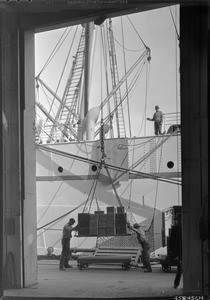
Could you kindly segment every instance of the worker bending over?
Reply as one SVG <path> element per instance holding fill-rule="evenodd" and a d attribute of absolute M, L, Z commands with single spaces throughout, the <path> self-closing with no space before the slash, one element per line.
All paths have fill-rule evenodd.
<path fill-rule="evenodd" d="M 152 272 L 151 264 L 150 261 L 150 257 L 149 252 L 150 246 L 146 237 L 144 230 L 142 229 L 140 224 L 136 223 L 132 226 L 131 227 L 130 223 L 127 223 L 128 227 L 129 228 L 137 234 L 137 239 L 139 243 L 142 247 L 142 253 L 141 253 L 143 265 L 146 268 L 144 272 Z"/>

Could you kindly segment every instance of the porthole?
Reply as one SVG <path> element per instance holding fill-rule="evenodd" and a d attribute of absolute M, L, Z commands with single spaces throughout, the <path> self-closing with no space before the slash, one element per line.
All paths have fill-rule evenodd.
<path fill-rule="evenodd" d="M 61 174 L 63 172 L 63 168 L 60 166 L 59 165 L 58 170 Z"/>
<path fill-rule="evenodd" d="M 91 167 L 92 171 L 96 172 L 97 170 L 97 165 L 92 165 Z"/>
<path fill-rule="evenodd" d="M 169 161 L 167 164 L 167 167 L 170 169 L 174 167 L 174 162 L 173 161 Z"/>

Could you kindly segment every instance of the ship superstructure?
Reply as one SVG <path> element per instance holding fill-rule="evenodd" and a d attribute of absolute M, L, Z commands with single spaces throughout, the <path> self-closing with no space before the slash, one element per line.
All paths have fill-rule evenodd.
<path fill-rule="evenodd" d="M 164 135 L 135 137 L 130 136 L 129 96 L 143 72 L 144 68 L 148 70 L 151 59 L 151 49 L 144 44 L 144 48 L 136 60 L 124 70 L 124 74 L 119 75 L 118 64 L 112 22 L 110 18 L 99 28 L 101 35 L 101 56 L 104 60 L 106 96 L 90 108 L 90 89 L 92 73 L 91 63 L 93 59 L 91 51 L 95 42 L 94 38 L 95 24 L 83 24 L 76 52 L 75 52 L 62 97 L 55 92 L 41 79 L 40 74 L 36 77 L 37 89 L 44 88 L 48 96 L 48 106 L 44 106 L 37 98 L 37 124 L 36 128 L 37 146 L 37 182 L 38 252 L 46 252 L 47 247 L 52 247 L 59 251 L 60 247 L 61 231 L 63 225 L 70 215 L 76 218 L 79 212 L 91 212 L 104 209 L 108 206 L 115 206 L 122 205 L 126 210 L 128 219 L 132 222 L 136 221 L 143 222 L 153 236 L 153 250 L 161 247 L 161 218 L 162 210 L 174 204 L 181 204 L 181 152 L 180 119 L 178 113 L 164 115 Z M 76 237 L 72 240 L 74 246 L 92 247 L 99 237 Z M 170 193 L 166 194 L 164 189 L 170 185 Z M 111 70 L 108 74 L 108 64 Z M 103 80 L 99 81 L 94 84 L 99 84 Z"/>

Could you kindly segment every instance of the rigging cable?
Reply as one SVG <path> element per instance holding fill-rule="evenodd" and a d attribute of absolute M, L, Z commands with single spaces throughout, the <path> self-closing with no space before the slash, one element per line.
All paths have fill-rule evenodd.
<path fill-rule="evenodd" d="M 140 167 L 139 171 L 144 167 L 147 161 L 150 157 L 150 156 L 153 152 L 153 150 L 151 154 L 146 157 L 147 156 L 143 156 L 146 158 L 143 158 L 139 159 L 143 162 L 144 162 L 142 166 Z M 134 180 L 134 179 L 135 178 L 131 179 L 130 183 L 125 188 L 122 192 L 121 195 L 122 196 L 130 186 Z M 153 137 L 150 141 L 154 139 Z M 134 152 L 134 147 L 133 149 L 133 154 Z M 133 165 L 134 167 L 134 164 Z M 132 166 L 131 167 L 132 169 Z"/>
<path fill-rule="evenodd" d="M 144 52 L 137 60 L 135 64 L 131 66 L 127 73 L 127 74 L 124 75 L 116 86 L 110 93 L 107 98 L 103 101 L 102 106 L 104 106 L 107 102 L 113 95 L 116 91 L 121 85 L 127 77 L 131 74 L 138 64 L 138 63 L 144 59 L 147 53 L 147 51 L 144 51 Z"/>
<path fill-rule="evenodd" d="M 127 71 L 127 68 L 126 63 L 125 52 L 124 43 L 125 45 L 124 37 L 124 33 L 123 26 L 122 15 L 121 17 L 121 23 L 122 35 L 123 47 L 123 51 L 124 67 L 124 71 L 126 75 Z M 132 136 L 131 129 L 130 111 L 130 107 L 128 94 L 128 92 L 126 97 L 127 99 L 128 118 L 129 131 L 130 137 Z M 128 90 L 128 82 L 127 77 L 125 81 L 126 89 L 126 93 Z"/>
<path fill-rule="evenodd" d="M 102 25 L 100 28 L 101 34 L 101 38 L 100 40 L 101 44 L 100 51 L 100 67 L 101 65 L 100 71 L 101 69 L 100 75 L 100 79 L 101 95 L 101 104 L 102 106 L 103 92 L 103 86 L 102 84 L 103 80 L 102 76 L 103 78 L 102 69 L 102 53 L 103 55 L 102 51 L 104 50 L 102 50 L 104 47 L 103 42 Z M 101 123 L 103 123 L 103 108 L 101 105 Z"/>
<path fill-rule="evenodd" d="M 51 148 L 45 147 L 42 145 L 37 145 L 37 148 L 39 148 L 44 151 L 52 152 L 62 156 L 70 157 L 71 158 L 75 158 L 79 161 L 85 162 L 89 164 L 89 163 L 98 165 L 101 163 L 95 160 L 86 159 L 85 157 L 77 156 L 63 151 L 57 150 Z M 108 164 L 106 164 L 107 167 L 113 170 L 118 170 L 122 172 L 128 173 L 139 177 L 148 178 L 155 180 L 157 180 L 157 176 L 152 174 L 148 174 L 143 172 L 139 172 L 134 170 L 120 167 Z M 173 184 L 180 184 L 180 182 L 176 180 L 170 179 L 172 180 L 167 180 L 169 179 L 162 176 L 158 179 L 161 181 Z"/>
<path fill-rule="evenodd" d="M 128 209 L 129 210 L 126 210 L 130 212 L 130 216 L 131 214 L 133 219 L 132 222 L 135 223 L 136 223 L 136 221 L 131 211 L 131 196 L 132 188 L 133 180 L 130 181 L 132 182 L 128 185 L 130 186 L 129 193 Z M 133 148 L 132 163 L 133 165 L 134 161 L 134 147 Z M 134 136 L 134 145 L 135 145 L 136 138 Z M 129 223 L 133 224 L 130 222 L 132 220 L 129 220 Z M 122 197 L 122 194 L 121 195 Z"/>
<path fill-rule="evenodd" d="M 106 37 L 105 32 L 105 26 L 101 27 L 101 42 L 102 46 L 103 56 L 105 71 L 106 91 L 106 95 L 110 94 L 109 93 L 109 89 L 108 76 L 108 65 L 107 54 L 107 50 L 106 52 L 107 48 L 104 46 L 106 45 L 105 38 Z M 110 104 L 110 100 L 108 103 L 108 113 L 110 114 L 111 109 Z M 101 97 L 101 105 L 102 103 L 102 95 Z M 103 120 L 103 116 L 102 114 L 102 118 Z M 102 30 L 103 27 L 103 32 Z M 102 83 L 101 84 L 102 86 Z"/>
<path fill-rule="evenodd" d="M 50 207 L 50 206 L 57 196 L 59 191 L 60 191 L 61 187 L 63 186 L 64 182 L 61 182 L 59 186 L 55 192 L 49 204 L 48 205 L 48 206 L 41 216 L 40 217 L 38 221 L 38 223 L 42 220 L 45 215 Z M 72 168 L 74 163 L 76 160 L 74 159 L 71 164 L 68 170 L 68 172 L 70 172 Z M 78 154 L 79 152 L 79 148 L 77 153 Z"/>
<path fill-rule="evenodd" d="M 50 107 L 51 104 L 50 104 L 52 101 L 49 96 L 48 96 L 42 83 L 40 83 L 41 85 L 41 89 L 46 98 L 47 101 Z M 49 119 L 47 115 L 44 115 L 47 117 L 45 121 L 45 125 L 48 120 Z M 52 109 L 52 114 L 54 118 L 55 116 L 55 114 L 53 110 Z"/>
<path fill-rule="evenodd" d="M 154 208 L 153 217 L 151 223 L 150 227 L 152 224 L 154 227 L 154 220 L 156 211 L 157 201 L 158 193 L 159 181 L 157 178 L 156 188 L 155 199 Z M 160 172 L 161 165 L 162 155 L 163 143 L 162 143 L 161 147 L 159 162 L 158 171 L 158 175 Z M 154 253 L 155 251 L 155 244 L 154 235 L 153 233 L 152 240 L 154 247 Z"/>
<path fill-rule="evenodd" d="M 179 122 L 178 118 L 179 104 L 180 102 L 178 90 L 179 90 L 178 85 L 178 45 L 180 40 L 180 36 L 177 27 L 177 6 L 175 6 L 175 18 L 172 13 L 171 7 L 169 7 L 170 12 L 172 20 L 174 25 L 175 31 L 175 56 L 176 74 L 176 107 L 177 121 L 176 119 L 177 125 Z M 180 159 L 179 154 L 181 151 L 179 145 L 179 137 L 177 134 L 177 166 L 179 171 Z M 180 190 L 178 186 L 178 205 L 180 205 Z"/>
<path fill-rule="evenodd" d="M 178 40 L 180 40 L 180 36 L 178 32 L 176 23 L 173 16 L 170 5 L 169 8 L 171 16 L 174 26 L 176 34 Z"/>
<path fill-rule="evenodd" d="M 176 133 L 174 133 L 170 135 L 165 139 L 159 143 L 158 143 L 156 147 L 155 147 L 145 155 L 138 160 L 135 164 L 131 166 L 131 169 L 134 170 L 134 168 L 135 168 L 143 162 L 145 163 L 141 166 L 140 171 L 146 163 L 149 158 L 150 158 L 151 154 L 153 154 L 159 147 L 163 147 L 162 146 L 171 136 L 175 134 Z M 125 172 L 121 172 L 119 176 L 114 179 L 117 180 L 122 176 L 123 176 Z M 176 182 L 178 181 L 174 181 L 174 179 L 171 179 L 171 183 L 172 181 Z M 153 140 L 155 138 L 154 136 Z M 160 179 L 160 176 L 159 177 Z"/>
<path fill-rule="evenodd" d="M 108 57 L 107 47 L 103 47 L 104 51 L 105 70 L 106 82 L 106 89 L 107 91 L 106 96 L 110 95 L 109 94 L 109 89 L 108 72 L 108 61 L 107 57 Z M 104 33 L 104 41 L 106 37 L 106 43 L 104 42 L 105 45 L 109 44 L 108 43 L 108 39 L 109 29 L 108 20 L 106 20 L 106 35 Z M 109 118 L 110 128 L 110 137 L 113 138 L 114 138 L 114 134 L 112 124 L 112 118 Z M 109 100 L 107 105 L 108 107 L 108 116 L 111 116 L 111 107 L 110 102 Z M 106 53 L 105 54 L 105 49 L 106 49 Z"/>
<path fill-rule="evenodd" d="M 42 229 L 46 227 L 47 226 L 51 225 L 54 226 L 51 224 L 56 223 L 57 223 L 62 219 L 76 210 L 82 206 L 86 203 L 86 200 L 84 201 L 75 208 L 71 210 L 57 218 L 49 222 L 44 225 L 41 225 L 43 226 L 37 228 L 37 231 Z M 39 236 L 38 234 L 37 237 Z M 46 228 L 45 230 L 47 230 Z"/>
<path fill-rule="evenodd" d="M 124 46 L 115 38 L 114 37 L 114 41 L 122 48 L 124 48 L 124 50 L 131 52 L 136 52 L 134 53 L 139 52 L 140 52 L 144 50 L 145 48 L 140 49 L 136 50 L 130 49 Z"/>
<path fill-rule="evenodd" d="M 96 50 L 97 38 L 98 31 L 96 27 L 96 30 L 94 27 L 95 34 L 93 36 L 93 45 L 91 53 L 91 56 L 90 63 L 91 61 L 90 70 L 89 78 L 90 76 L 89 84 L 90 82 L 90 88 L 92 85 L 92 80 L 94 72 L 93 70 L 94 68 L 94 64 L 96 56 L 95 54 Z M 82 109 L 82 104 L 81 107 L 80 109 Z"/>
<path fill-rule="evenodd" d="M 121 105 L 124 100 L 125 100 L 127 93 L 129 93 L 134 90 L 133 89 L 133 88 L 137 83 L 140 76 L 145 62 L 140 66 L 139 67 L 139 68 L 136 73 L 131 83 L 130 83 L 128 91 L 123 96 L 122 98 L 121 96 L 121 100 L 118 104 L 113 110 L 111 113 L 111 114 L 115 114 L 114 113 L 117 109 L 119 105 Z M 103 107 L 111 97 L 112 93 L 113 95 L 113 90 L 104 101 L 102 105 Z M 110 116 L 108 115 L 109 116 L 105 117 L 104 121 L 105 123 L 109 122 L 109 120 Z M 95 134 L 96 137 L 99 132 L 98 129 Z M 114 91 L 116 90 L 115 88 Z"/>
<path fill-rule="evenodd" d="M 179 109 L 180 97 L 179 99 L 178 76 L 178 46 L 180 38 L 178 35 L 177 38 L 175 36 L 175 55 L 176 73 L 176 103 L 177 123 L 178 125 L 178 111 L 180 111 Z M 179 153 L 181 153 L 181 151 L 179 143 L 180 140 L 178 134 L 177 136 L 177 163 L 178 171 L 180 171 L 180 167 L 179 169 L 180 164 L 180 160 Z M 178 205 L 180 205 L 180 188 L 178 185 Z M 175 13 L 176 23 L 177 21 L 177 5 L 175 8 Z M 176 27 L 177 29 L 177 26 Z"/>
<path fill-rule="evenodd" d="M 45 63 L 43 67 L 36 77 L 36 78 L 40 76 L 41 74 L 49 64 L 62 45 L 72 29 L 72 26 L 69 30 L 68 26 L 64 31 L 54 48 L 49 57 Z M 61 41 L 63 37 L 67 30 L 68 30 L 66 37 L 64 38 L 62 42 Z M 61 42 L 60 46 L 58 46 L 60 42 Z M 55 49 L 58 48 L 57 50 Z"/>
<path fill-rule="evenodd" d="M 147 108 L 148 92 L 149 79 L 150 75 L 150 71 L 151 63 L 150 65 L 151 57 L 151 50 L 149 50 L 149 54 L 147 58 L 148 63 L 146 65 L 146 85 L 145 98 L 145 102 L 144 117 L 145 122 L 144 127 L 144 136 L 146 136 L 146 122 Z"/>
<path fill-rule="evenodd" d="M 128 19 L 133 28 L 137 34 L 142 43 L 146 49 L 149 49 L 147 45 L 146 45 L 141 37 L 133 24 L 128 15 L 127 17 Z"/>
<path fill-rule="evenodd" d="M 86 201 L 85 205 L 83 209 L 83 214 L 87 206 L 87 204 L 90 198 L 91 194 L 92 191 L 92 197 L 90 201 L 90 205 L 89 210 L 90 210 L 92 203 L 95 193 L 97 184 L 100 171 L 100 168 L 99 168 L 97 173 L 97 177 L 93 182 L 91 188 L 89 192 L 88 197 Z"/>
<path fill-rule="evenodd" d="M 102 107 L 101 114 L 101 147 L 102 157 L 101 162 L 98 169 L 97 174 L 97 178 L 94 180 L 92 185 L 86 202 L 84 207 L 83 212 L 84 212 L 88 202 L 90 198 L 91 193 L 92 191 L 92 197 L 90 203 L 89 210 L 89 212 L 91 207 L 95 193 L 98 181 L 98 180 L 102 165 L 102 161 L 104 153 L 104 145 L 102 148 L 103 140 L 102 142 L 103 136 L 103 132 L 102 128 L 103 124 L 103 109 Z M 102 101 L 102 70 L 101 72 L 101 103 Z M 103 49 L 102 31 L 102 26 L 101 29 L 101 41 L 102 45 L 101 49 Z M 100 55 L 101 62 L 101 66 L 102 64 L 102 52 L 101 50 L 101 57 Z M 97 199 L 96 202 L 98 207 L 99 207 L 98 204 Z"/>

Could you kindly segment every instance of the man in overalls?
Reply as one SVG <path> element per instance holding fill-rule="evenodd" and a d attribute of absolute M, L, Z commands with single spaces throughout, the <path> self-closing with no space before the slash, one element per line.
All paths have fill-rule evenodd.
<path fill-rule="evenodd" d="M 59 269 L 65 272 L 66 268 L 70 268 L 73 267 L 68 264 L 68 263 L 70 256 L 70 240 L 72 237 L 72 231 L 76 231 L 78 226 L 73 227 L 74 222 L 75 224 L 75 220 L 74 218 L 70 218 L 68 223 L 63 227 L 62 238 L 62 242 L 61 240 L 62 246 L 62 250 L 60 260 Z"/>
<path fill-rule="evenodd" d="M 162 133 L 162 127 L 163 119 L 163 115 L 162 111 L 159 110 L 159 106 L 158 105 L 156 106 L 155 107 L 156 112 L 154 113 L 153 118 L 147 118 L 147 120 L 152 121 L 154 121 L 154 127 L 155 135 L 163 134 Z"/>
<path fill-rule="evenodd" d="M 150 246 L 146 237 L 144 230 L 142 229 L 140 224 L 136 223 L 132 226 L 131 227 L 130 223 L 127 223 L 128 227 L 129 228 L 137 234 L 137 239 L 139 243 L 142 247 L 142 251 L 141 255 L 144 268 L 145 266 L 145 271 L 143 272 L 152 272 L 152 270 L 150 260 L 150 256 L 149 252 Z"/>

